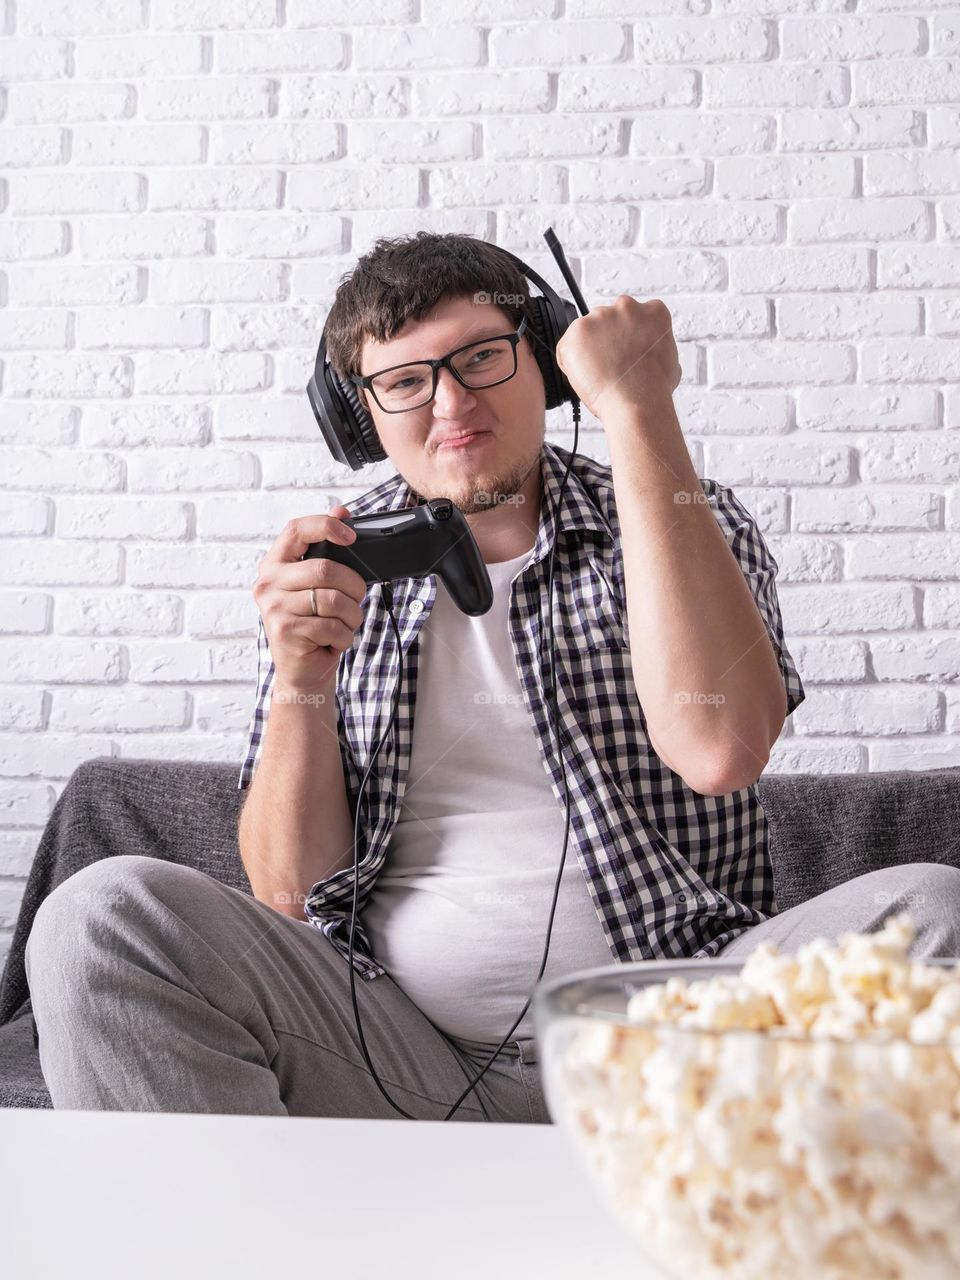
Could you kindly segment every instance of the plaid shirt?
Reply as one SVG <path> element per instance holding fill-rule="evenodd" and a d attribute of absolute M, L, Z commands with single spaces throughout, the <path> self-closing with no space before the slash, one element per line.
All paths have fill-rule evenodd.
<path fill-rule="evenodd" d="M 546 611 L 550 548 L 557 530 L 554 576 L 554 644 L 571 812 L 570 856 L 574 851 L 615 961 L 715 956 L 728 941 L 777 912 L 765 818 L 755 783 L 722 796 L 696 793 L 658 757 L 650 743 L 631 669 L 624 576 L 611 467 L 578 453 L 571 469 L 558 522 L 555 506 L 569 451 L 545 442 L 541 454 L 543 492 L 537 537 L 531 560 L 513 582 L 509 614 L 510 636 L 531 720 L 558 804 L 564 812 L 562 777 L 554 746 L 552 703 L 540 669 L 541 621 Z M 404 676 L 396 726 L 382 747 L 361 799 L 358 917 L 354 940 L 354 968 L 369 980 L 387 972 L 373 954 L 360 914 L 383 865 L 403 800 L 410 760 L 417 686 L 418 634 L 433 607 L 438 579 L 434 576 L 394 582 L 394 609 L 402 639 Z M 364 620 L 339 662 L 336 682 L 341 756 L 351 816 L 355 817 L 361 779 L 391 714 L 396 682 L 396 641 L 378 584 L 371 584 L 363 601 Z M 729 488 L 702 476 L 700 484 L 746 579 L 770 635 L 783 674 L 790 714 L 806 695 L 785 644 L 774 580 L 778 567 L 753 519 Z M 353 864 L 312 886 L 305 903 L 306 916 L 347 959 L 354 876 Z M 274 672 L 261 616 L 258 633 L 258 689 L 238 788 L 249 786 L 259 757 Z M 412 490 L 397 474 L 349 504 L 352 515 L 418 505 Z"/>

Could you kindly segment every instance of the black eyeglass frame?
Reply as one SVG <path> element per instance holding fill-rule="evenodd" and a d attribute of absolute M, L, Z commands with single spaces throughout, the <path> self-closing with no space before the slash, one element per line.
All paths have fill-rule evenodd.
<path fill-rule="evenodd" d="M 349 381 L 370 391 L 378 407 L 385 413 L 401 413 L 421 408 L 432 402 L 436 394 L 440 367 L 445 367 L 460 384 L 470 390 L 478 390 L 499 385 L 516 375 L 518 366 L 517 349 L 519 341 L 528 326 L 527 316 L 523 316 L 517 330 L 506 334 L 493 335 L 473 340 L 437 359 L 408 361 L 375 372 L 369 375 L 351 375 Z M 481 387 L 472 387 L 462 379 L 451 363 L 454 356 L 471 347 L 505 339 L 511 343 L 514 360 L 514 369 L 505 377 Z M 432 373 L 432 390 L 428 399 L 403 409 L 387 409 L 381 403 L 372 384 L 373 379 L 396 369 L 408 368 L 417 365 L 429 365 Z"/>

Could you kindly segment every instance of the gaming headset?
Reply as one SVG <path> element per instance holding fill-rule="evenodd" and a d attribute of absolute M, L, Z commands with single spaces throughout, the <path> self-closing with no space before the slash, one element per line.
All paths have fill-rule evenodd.
<path fill-rule="evenodd" d="M 492 245 L 540 288 L 542 296 L 529 298 L 528 327 L 536 360 L 543 378 L 547 410 L 569 402 L 573 408 L 574 442 L 557 497 L 557 521 L 579 437 L 580 400 L 556 361 L 556 346 L 579 311 L 585 315 L 589 311 L 551 227 L 543 235 L 577 304 L 562 299 L 541 276 L 509 251 Z M 356 470 L 387 458 L 371 416 L 360 400 L 356 385 L 340 378 L 328 360 L 325 324 L 312 375 L 307 387 L 308 398 L 324 440 L 335 460 Z M 564 784 L 565 836 L 548 923 L 544 951 L 534 989 L 544 972 L 570 833 L 570 799 L 567 778 L 560 755 L 560 730 L 553 646 L 553 586 L 557 523 L 551 548 L 548 581 L 548 628 L 549 682 L 545 681 L 547 695 L 552 694 L 554 736 Z M 369 1070 L 385 1099 L 405 1118 L 415 1119 L 390 1097 L 376 1073 L 363 1036 L 356 997 L 353 946 L 357 915 L 359 884 L 359 824 L 361 807 L 358 795 L 354 835 L 354 891 L 349 946 L 349 968 L 352 1000 L 361 1047 Z M 392 583 L 380 584 L 396 638 L 398 658 L 398 679 L 390 722 L 376 747 L 359 786 L 361 795 L 377 756 L 395 722 L 402 685 L 401 637 L 393 610 Z M 443 1118 L 448 1121 L 485 1073 L 525 1015 L 533 995 L 532 989 L 523 1009 L 482 1068 Z"/>

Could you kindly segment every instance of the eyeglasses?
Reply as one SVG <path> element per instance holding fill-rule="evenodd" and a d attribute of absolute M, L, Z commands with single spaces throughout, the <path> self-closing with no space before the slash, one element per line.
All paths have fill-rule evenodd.
<path fill-rule="evenodd" d="M 435 397 L 440 367 L 444 367 L 467 389 L 492 387 L 508 380 L 517 372 L 517 345 L 527 326 L 527 318 L 523 317 L 516 331 L 503 335 L 480 339 L 458 348 L 441 358 L 406 363 L 363 376 L 350 376 L 349 381 L 370 391 L 379 407 L 386 413 L 397 413 L 423 407 Z"/>

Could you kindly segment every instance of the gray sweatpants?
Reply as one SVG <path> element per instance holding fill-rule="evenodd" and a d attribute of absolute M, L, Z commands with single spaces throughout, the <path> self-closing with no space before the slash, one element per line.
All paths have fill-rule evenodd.
<path fill-rule="evenodd" d="M 383 1096 L 364 1062 L 356 1030 L 347 963 L 311 923 L 293 919 L 195 869 L 144 856 L 107 857 L 75 873 L 46 897 L 36 915 L 25 952 L 25 967 L 38 1030 L 41 1067 L 55 1108 L 322 1116 L 402 1118 Z M 920 926 L 913 952 L 916 957 L 960 955 L 960 870 L 939 864 L 915 863 L 865 874 L 756 926 L 723 949 L 723 959 L 743 956 L 766 937 L 790 952 L 815 935 L 837 938 L 845 930 L 875 931 L 892 912 L 911 909 Z M 402 1108 L 417 1119 L 441 1119 L 490 1054 L 489 1046 L 445 1036 L 388 976 L 354 983 L 364 1039 L 383 1086 Z M 452 1119 L 548 1123 L 534 1041 L 509 1043 Z"/>

